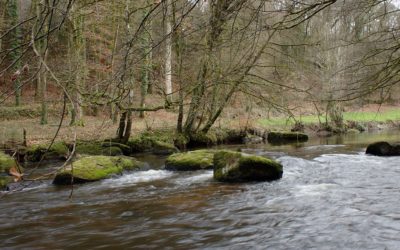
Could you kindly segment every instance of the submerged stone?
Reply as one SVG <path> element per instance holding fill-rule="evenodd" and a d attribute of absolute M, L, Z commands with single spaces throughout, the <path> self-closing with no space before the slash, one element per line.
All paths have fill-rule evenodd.
<path fill-rule="evenodd" d="M 264 140 L 262 137 L 255 135 L 254 135 L 248 134 L 250 135 L 246 135 L 243 139 L 243 143 L 246 144 L 258 144 L 263 143 L 263 139 Z"/>
<path fill-rule="evenodd" d="M 369 145 L 366 150 L 366 154 L 368 154 L 378 156 L 400 156 L 400 145 L 392 145 L 387 142 L 381 141 L 383 142 L 377 142 Z"/>
<path fill-rule="evenodd" d="M 308 135 L 307 135 L 303 133 L 295 132 L 270 132 L 269 134 L 268 132 L 268 137 L 267 139 L 269 143 L 275 144 L 279 144 L 295 142 L 304 142 L 308 141 Z"/>
<path fill-rule="evenodd" d="M 168 157 L 165 164 L 165 168 L 168 170 L 181 171 L 188 171 L 208 169 L 213 169 L 213 163 L 214 151 L 210 150 L 197 150 L 183 153 L 177 153 L 172 155 Z"/>
<path fill-rule="evenodd" d="M 66 185 L 89 182 L 95 181 L 111 177 L 111 176 L 120 174 L 126 170 L 133 170 L 141 168 L 144 164 L 140 162 L 133 158 L 125 157 L 101 156 L 87 156 L 89 157 L 84 157 L 74 162 L 70 165 L 58 172 L 53 182 L 54 184 L 59 185 Z"/>
<path fill-rule="evenodd" d="M 243 154 L 239 152 L 231 151 L 219 151 L 215 153 L 213 161 L 214 163 L 214 179 L 224 182 L 237 182 L 260 181 L 270 181 L 278 179 L 282 177 L 283 169 L 282 165 L 274 160 L 259 156 L 249 155 Z"/>

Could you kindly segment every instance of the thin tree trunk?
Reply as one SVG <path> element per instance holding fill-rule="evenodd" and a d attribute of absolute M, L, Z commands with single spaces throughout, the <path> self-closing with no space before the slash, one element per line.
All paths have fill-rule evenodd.
<path fill-rule="evenodd" d="M 145 107 L 145 103 L 147 92 L 148 94 L 149 81 L 151 62 L 151 22 L 148 26 L 148 28 L 144 30 L 141 39 L 141 45 L 143 53 L 142 58 L 143 56 L 143 60 L 141 70 L 141 88 L 140 103 L 140 107 L 143 108 Z M 140 118 L 144 118 L 146 112 L 142 111 L 141 110 L 139 114 Z M 146 11 L 143 16 L 146 16 L 148 12 Z"/>
<path fill-rule="evenodd" d="M 20 47 L 19 49 L 21 36 L 20 27 L 15 27 L 12 34 L 11 48 L 12 50 L 11 57 L 13 61 L 14 65 L 14 71 L 16 71 L 20 70 L 21 64 L 20 59 L 21 55 L 21 51 Z M 11 21 L 11 25 L 14 26 L 19 23 L 18 8 L 18 1 L 16 0 L 11 0 L 8 5 L 8 11 L 9 17 Z M 17 78 L 14 80 L 15 98 L 15 106 L 20 106 L 21 102 L 21 85 L 19 77 L 15 77 Z"/>
<path fill-rule="evenodd" d="M 39 70 L 37 76 L 37 82 L 36 86 L 37 90 L 38 98 L 41 104 L 41 114 L 40 125 L 44 125 L 48 123 L 47 100 L 46 91 L 47 93 L 47 72 L 43 65 L 41 61 L 39 63 Z M 44 19 L 43 13 L 45 6 L 44 0 L 36 3 L 36 12 L 37 20 L 36 18 L 37 32 L 39 34 L 45 34 L 48 32 L 49 26 L 48 24 L 44 24 L 43 32 L 40 32 L 41 24 L 47 22 Z M 38 51 L 46 64 L 48 52 L 47 47 L 48 46 L 47 41 L 47 36 L 38 41 Z"/>
<path fill-rule="evenodd" d="M 40 93 L 41 105 L 41 125 L 44 125 L 48 123 L 48 117 L 47 98 L 47 72 L 44 70 L 45 71 L 41 72 L 41 82 L 42 80 Z"/>
<path fill-rule="evenodd" d="M 0 1 L 0 34 L 3 34 L 3 30 L 6 26 L 5 21 L 5 15 L 6 13 L 8 0 L 6 1 Z M 0 37 L 0 52 L 2 49 L 2 40 Z"/>
<path fill-rule="evenodd" d="M 178 92 L 178 100 L 179 104 L 178 108 L 177 129 L 178 134 L 183 132 L 183 127 L 184 109 L 183 105 L 184 101 L 184 89 L 182 81 L 182 75 L 183 55 L 182 57 L 183 51 L 183 47 L 184 43 L 182 34 L 180 31 L 176 30 L 174 33 L 172 38 L 174 46 L 174 51 L 176 56 L 177 66 L 176 68 L 178 84 L 179 87 Z M 172 3 L 172 14 L 173 22 L 174 26 L 176 24 L 175 7 L 175 3 Z"/>
<path fill-rule="evenodd" d="M 166 19 L 165 17 L 166 23 L 166 41 L 165 62 L 165 91 L 166 97 L 168 102 L 172 102 L 172 38 L 171 40 L 172 32 L 172 27 L 170 18 L 171 14 L 171 0 L 166 0 Z"/>
<path fill-rule="evenodd" d="M 83 14 L 79 10 L 73 11 L 72 24 L 73 32 L 71 53 L 73 57 L 72 63 L 75 63 L 72 74 L 75 74 L 75 79 L 73 89 L 73 111 L 71 117 L 70 125 L 83 125 L 83 119 L 82 102 L 81 89 L 85 86 L 86 70 L 86 47 L 85 40 L 83 32 L 84 28 L 84 18 Z"/>

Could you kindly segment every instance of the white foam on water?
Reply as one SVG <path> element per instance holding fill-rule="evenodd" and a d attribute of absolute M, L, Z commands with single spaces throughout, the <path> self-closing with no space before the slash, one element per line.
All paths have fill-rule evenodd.
<path fill-rule="evenodd" d="M 187 177 L 179 178 L 175 180 L 175 183 L 179 185 L 189 185 L 198 183 L 202 183 L 207 182 L 213 179 L 213 171 L 204 171 L 206 172 L 200 171 L 195 171 L 192 173 L 201 173 L 196 175 Z"/>
<path fill-rule="evenodd" d="M 321 183 L 319 184 L 299 185 L 297 185 L 293 191 L 293 192 L 295 195 L 296 196 L 318 196 L 322 195 L 332 189 L 338 186 L 337 184 L 327 183 Z"/>
<path fill-rule="evenodd" d="M 349 165 L 351 164 L 364 165 L 370 165 L 382 164 L 382 161 L 387 161 L 385 162 L 391 163 L 393 158 L 391 159 L 374 156 L 370 156 L 365 154 L 366 153 L 359 153 L 357 154 L 325 154 L 320 156 L 316 158 L 314 158 L 314 161 L 321 163 L 327 164 L 331 163 L 335 164 L 339 164 L 344 161 Z"/>
<path fill-rule="evenodd" d="M 126 174 L 118 178 L 104 180 L 103 183 L 109 185 L 113 187 L 126 186 L 126 185 L 139 183 L 146 182 L 150 182 L 156 180 L 165 179 L 170 177 L 174 175 L 174 173 L 170 171 L 162 170 L 150 170 L 146 171 L 139 171 Z"/>
<path fill-rule="evenodd" d="M 345 147 L 345 145 L 338 144 L 336 145 L 317 145 L 304 147 L 304 150 L 325 150 L 337 148 L 341 147 Z"/>

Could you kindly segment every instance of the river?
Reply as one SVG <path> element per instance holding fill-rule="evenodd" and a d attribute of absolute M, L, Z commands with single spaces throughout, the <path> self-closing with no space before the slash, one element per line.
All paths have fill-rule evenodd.
<path fill-rule="evenodd" d="M 240 147 L 244 152 L 275 158 L 284 165 L 283 179 L 272 182 L 237 184 L 224 184 L 213 181 L 211 171 L 184 172 L 170 172 L 163 170 L 164 157 L 141 155 L 136 157 L 149 163 L 150 170 L 132 173 L 107 180 L 71 187 L 57 187 L 46 181 L 26 188 L 22 191 L 0 195 L 0 249 L 319 249 L 400 249 L 400 157 L 379 157 L 364 155 L 365 148 L 368 143 L 384 139 L 390 142 L 400 141 L 400 133 L 396 131 L 388 133 L 364 134 L 312 139 L 306 143 L 298 145 L 274 146 L 263 144 L 250 146 L 240 145 L 223 147 L 234 149 Z M 55 165 L 49 165 L 43 171 L 51 170 Z"/>

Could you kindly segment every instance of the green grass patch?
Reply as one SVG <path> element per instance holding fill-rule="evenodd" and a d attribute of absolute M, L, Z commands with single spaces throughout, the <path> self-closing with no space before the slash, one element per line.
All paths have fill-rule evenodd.
<path fill-rule="evenodd" d="M 381 112 L 344 112 L 344 120 L 346 121 L 369 122 L 379 122 L 396 121 L 400 121 L 400 109 L 394 109 L 389 111 Z M 271 119 L 261 119 L 258 121 L 260 125 L 267 127 L 290 127 L 294 125 L 294 119 L 282 118 L 273 118 Z M 319 120 L 324 123 L 325 119 L 325 116 L 320 116 L 319 119 L 317 115 L 310 115 L 306 116 L 296 117 L 296 120 L 302 121 L 304 124 L 308 124 L 319 123 Z"/>

